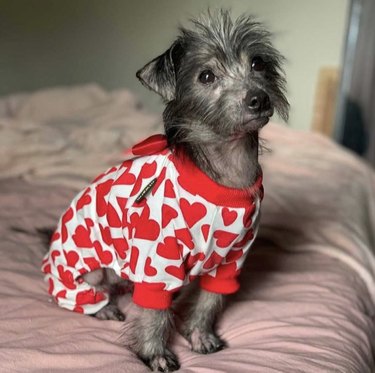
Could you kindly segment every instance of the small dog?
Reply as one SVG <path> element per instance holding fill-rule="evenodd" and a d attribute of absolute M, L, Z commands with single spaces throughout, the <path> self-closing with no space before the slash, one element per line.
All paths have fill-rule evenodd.
<path fill-rule="evenodd" d="M 251 17 L 243 16 L 233 21 L 228 11 L 221 11 L 195 20 L 191 29 L 181 28 L 179 37 L 166 52 L 154 59 L 137 72 L 137 76 L 144 85 L 162 96 L 166 103 L 164 114 L 165 135 L 155 135 L 132 148 L 132 157 L 102 175 L 76 197 L 63 215 L 51 240 L 51 247 L 43 262 L 43 270 L 49 283 L 49 290 L 61 307 L 105 319 L 124 320 L 125 316 L 116 306 L 117 291 L 125 284 L 134 284 L 133 301 L 143 310 L 131 337 L 133 351 L 153 370 L 170 372 L 179 368 L 178 360 L 167 344 L 174 324 L 171 308 L 173 294 L 198 277 L 201 290 L 179 328 L 191 345 L 192 350 L 201 353 L 213 353 L 226 345 L 215 332 L 214 324 L 223 306 L 224 295 L 236 292 L 239 286 L 237 278 L 247 253 L 256 235 L 259 219 L 259 209 L 262 196 L 262 173 L 258 162 L 259 132 L 276 110 L 283 119 L 287 120 L 289 105 L 285 95 L 285 79 L 281 68 L 282 56 L 271 44 L 269 32 Z"/>

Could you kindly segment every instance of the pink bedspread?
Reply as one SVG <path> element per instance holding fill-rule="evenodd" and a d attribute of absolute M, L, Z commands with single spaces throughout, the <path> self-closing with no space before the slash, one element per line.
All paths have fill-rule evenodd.
<path fill-rule="evenodd" d="M 180 335 L 175 335 L 171 343 L 181 362 L 181 372 L 354 372 L 363 373 L 375 371 L 374 352 L 375 348 L 375 263 L 373 251 L 375 246 L 375 173 L 355 157 L 320 136 L 299 132 L 271 123 L 262 133 L 269 151 L 262 156 L 266 194 L 263 206 L 260 236 L 248 259 L 242 278 L 240 292 L 231 298 L 218 326 L 219 332 L 228 343 L 229 347 L 213 355 L 199 355 L 190 351 L 188 344 Z M 133 96 L 126 91 L 106 92 L 98 87 L 92 85 L 73 89 L 59 89 L 40 92 L 32 95 L 19 95 L 0 100 L 0 256 L 0 372 L 149 372 L 132 353 L 121 346 L 120 335 L 124 326 L 119 322 L 99 320 L 57 308 L 48 295 L 40 271 L 40 262 L 45 250 L 36 229 L 54 225 L 59 215 L 78 188 L 121 156 L 121 150 L 137 140 L 159 129 L 158 119 L 140 110 Z M 127 316 L 126 328 L 138 313 L 128 294 L 120 302 Z"/>

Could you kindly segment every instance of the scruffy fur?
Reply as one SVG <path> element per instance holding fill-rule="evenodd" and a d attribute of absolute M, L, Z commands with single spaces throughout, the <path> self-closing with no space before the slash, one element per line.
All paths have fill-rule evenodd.
<path fill-rule="evenodd" d="M 162 96 L 167 105 L 163 114 L 165 129 L 170 147 L 178 153 L 181 149 L 213 180 L 228 187 L 243 188 L 252 184 L 259 175 L 258 152 L 259 145 L 258 132 L 268 121 L 275 109 L 283 119 L 287 119 L 289 106 L 285 94 L 285 80 L 281 68 L 283 58 L 271 44 L 269 32 L 251 17 L 243 16 L 233 21 L 228 11 L 220 11 L 213 14 L 209 12 L 198 20 L 193 20 L 192 28 L 181 28 L 179 37 L 166 52 L 154 59 L 137 72 L 137 76 L 144 85 Z M 154 371 L 170 372 L 178 369 L 179 364 L 175 355 L 167 346 L 175 322 L 171 310 L 154 310 L 144 309 L 130 337 L 132 350 Z M 214 324 L 224 304 L 223 296 L 201 290 L 183 320 L 180 330 L 190 343 L 193 351 L 206 354 L 225 348 L 225 342 L 215 333 Z M 84 276 L 86 281 L 97 286 L 109 285 L 114 298 L 119 283 L 113 278 L 113 274 L 100 270 Z M 102 319 L 124 320 L 124 315 L 112 301 L 95 316 Z"/>

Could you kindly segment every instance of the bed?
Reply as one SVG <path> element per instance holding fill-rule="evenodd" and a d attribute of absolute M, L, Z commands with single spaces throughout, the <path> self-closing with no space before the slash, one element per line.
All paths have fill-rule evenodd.
<path fill-rule="evenodd" d="M 212 372 L 375 372 L 375 326 L 375 172 L 358 158 L 320 135 L 295 131 L 283 125 L 271 123 L 262 131 L 263 147 L 261 162 L 263 167 L 265 192 L 259 236 L 248 258 L 241 279 L 241 291 L 229 299 L 224 313 L 218 324 L 219 334 L 229 343 L 227 348 L 213 355 L 199 355 L 190 351 L 188 343 L 176 333 L 171 345 L 181 361 L 181 372 L 207 373 Z M 48 89 L 28 94 L 17 94 L 0 99 L 0 256 L 0 372 L 145 372 L 149 371 L 132 353 L 121 345 L 122 322 L 102 321 L 58 308 L 47 293 L 40 269 L 41 261 L 46 249 L 38 231 L 54 225 L 63 209 L 79 189 L 111 164 L 121 161 L 122 153 L 127 147 L 150 134 L 162 131 L 159 116 L 148 114 L 134 96 L 126 90 L 108 91 L 94 84 Z M 125 328 L 136 317 L 137 311 L 128 293 L 119 302 L 127 317 Z"/>

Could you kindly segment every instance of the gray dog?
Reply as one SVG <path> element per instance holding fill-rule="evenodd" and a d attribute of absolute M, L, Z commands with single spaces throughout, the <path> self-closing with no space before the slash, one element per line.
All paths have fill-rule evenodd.
<path fill-rule="evenodd" d="M 285 96 L 285 80 L 281 69 L 282 57 L 270 42 L 270 33 L 250 17 L 243 16 L 233 21 L 226 10 L 194 20 L 192 29 L 181 28 L 179 37 L 166 52 L 150 62 L 137 72 L 137 76 L 144 85 L 162 96 L 166 103 L 164 114 L 166 151 L 161 146 L 163 138 L 151 141 L 152 159 L 142 165 L 138 180 L 133 174 L 139 160 L 108 171 L 101 179 L 81 193 L 63 216 L 57 231 L 52 239 L 51 249 L 44 262 L 44 271 L 50 284 L 50 291 L 63 307 L 80 312 L 95 314 L 97 318 L 123 320 L 124 316 L 115 304 L 116 292 L 122 285 L 115 274 L 134 283 L 133 299 L 142 309 L 142 314 L 133 329 L 131 349 L 153 370 L 170 372 L 179 368 L 178 360 L 167 344 L 174 325 L 174 318 L 170 306 L 172 293 L 198 276 L 201 285 L 179 328 L 191 345 L 192 350 L 199 353 L 214 353 L 226 345 L 215 332 L 214 324 L 222 308 L 224 295 L 238 291 L 237 277 L 248 250 L 255 237 L 259 218 L 259 205 L 262 198 L 261 169 L 258 163 L 259 132 L 276 110 L 283 119 L 287 120 L 289 105 Z M 165 230 L 173 224 L 173 233 L 159 236 L 155 215 L 163 213 L 161 226 Z M 111 284 L 107 297 L 88 288 L 88 284 L 101 288 Z M 181 188 L 175 189 L 168 184 L 176 175 Z M 156 251 L 153 255 L 144 254 L 151 242 Z M 156 283 L 149 283 L 161 273 L 169 275 Z M 170 176 L 163 166 L 169 162 L 174 168 Z M 136 273 L 141 262 L 144 273 L 141 281 Z M 171 277 L 180 282 L 174 287 L 168 282 Z M 150 142 L 138 148 L 144 151 L 150 148 Z M 125 234 L 129 235 L 126 243 L 118 240 Z M 131 184 L 130 197 L 123 191 Z M 120 210 L 128 212 L 121 218 L 117 218 Z M 74 292 L 74 304 L 67 298 Z M 144 177 L 145 184 L 136 184 Z M 95 257 L 89 258 L 90 249 Z M 76 213 L 78 223 L 73 224 Z M 88 208 L 95 200 L 96 206 Z M 105 263 L 98 270 L 99 262 Z M 101 228 L 95 231 L 95 223 Z M 142 192 L 137 197 L 135 190 Z M 159 158 L 163 162 L 159 169 Z M 153 179 L 152 173 L 159 175 Z"/>

